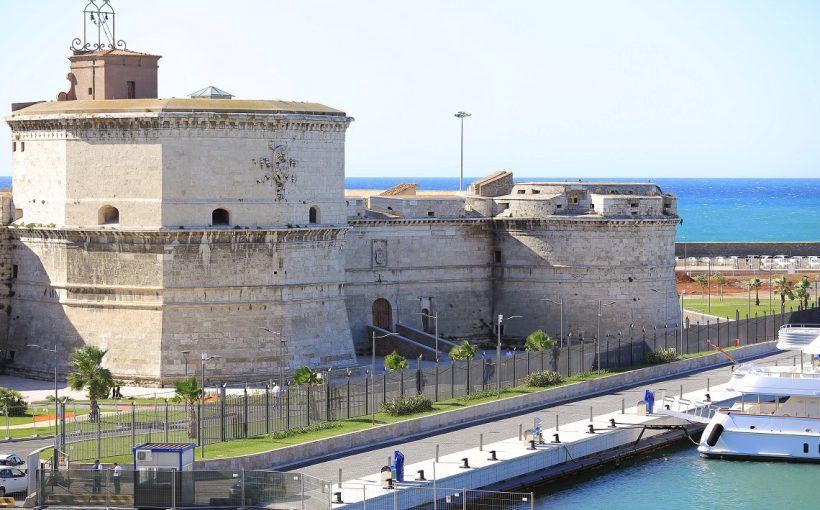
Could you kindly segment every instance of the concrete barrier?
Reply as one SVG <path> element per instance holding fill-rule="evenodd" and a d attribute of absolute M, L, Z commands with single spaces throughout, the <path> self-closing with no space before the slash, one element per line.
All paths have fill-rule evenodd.
<path fill-rule="evenodd" d="M 566 401 L 578 399 L 688 373 L 728 364 L 726 357 L 718 352 L 704 356 L 649 367 L 549 389 L 520 396 L 507 398 L 455 410 L 376 427 L 306 443 L 239 457 L 197 461 L 195 467 L 200 470 L 214 470 L 284 468 L 290 465 L 299 464 L 356 449 L 399 442 L 417 436 L 458 426 L 464 426 L 529 410 L 534 410 Z M 752 358 L 776 352 L 775 342 L 764 342 L 731 350 L 732 355 L 739 360 Z"/>

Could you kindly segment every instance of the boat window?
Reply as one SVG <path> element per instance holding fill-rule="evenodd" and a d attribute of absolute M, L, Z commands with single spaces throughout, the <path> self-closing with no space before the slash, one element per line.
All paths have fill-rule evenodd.
<path fill-rule="evenodd" d="M 803 446 L 803 451 L 804 453 L 808 453 L 809 451 L 809 447 L 808 443 L 804 443 Z"/>

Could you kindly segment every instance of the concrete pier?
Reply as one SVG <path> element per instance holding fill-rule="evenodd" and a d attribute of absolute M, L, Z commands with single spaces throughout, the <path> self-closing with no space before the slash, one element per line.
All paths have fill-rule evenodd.
<path fill-rule="evenodd" d="M 685 422 L 657 414 L 663 394 L 682 397 L 694 406 L 704 401 L 708 392 L 713 403 L 727 402 L 738 397 L 723 387 L 731 375 L 731 368 L 727 366 L 679 378 L 637 387 L 608 395 L 586 399 L 526 414 L 372 451 L 348 456 L 300 468 L 305 473 L 335 480 L 332 491 L 341 493 L 343 505 L 333 505 L 337 508 L 359 504 L 366 496 L 368 504 L 386 498 L 394 498 L 393 491 L 383 489 L 380 484 L 380 470 L 394 450 L 401 450 L 406 456 L 405 477 L 406 483 L 397 485 L 403 504 L 421 504 L 433 498 L 433 476 L 437 488 L 500 488 L 510 490 L 523 484 L 544 480 L 531 473 L 543 474 L 545 479 L 567 471 L 593 466 L 596 462 L 577 462 L 623 446 L 632 451 L 651 441 L 656 444 L 683 438 L 682 431 L 643 430 L 642 425 L 681 424 Z M 519 426 L 524 430 L 532 428 L 535 417 L 542 419 L 543 438 L 548 443 L 531 450 L 518 437 Z M 656 414 L 648 416 L 638 416 L 636 404 L 643 396 L 646 389 L 654 390 L 656 396 Z M 792 364 L 793 356 L 789 353 L 782 353 L 756 361 L 759 365 Z M 424 470 L 426 481 L 414 481 L 419 470 Z M 553 434 L 558 434 L 561 442 L 552 444 Z M 469 468 L 462 468 L 464 458 L 468 459 Z M 490 460 L 493 449 L 498 460 Z M 611 419 L 615 419 L 616 427 L 611 429 Z M 341 488 L 337 481 L 341 468 Z M 435 462 L 437 450 L 440 458 Z M 595 433 L 590 433 L 591 424 Z"/>

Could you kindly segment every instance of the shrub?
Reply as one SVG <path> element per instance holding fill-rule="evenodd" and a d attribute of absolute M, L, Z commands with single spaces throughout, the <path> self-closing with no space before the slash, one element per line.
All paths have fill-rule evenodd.
<path fill-rule="evenodd" d="M 499 393 L 494 389 L 490 390 L 485 390 L 471 393 L 467 395 L 461 396 L 458 400 L 467 402 L 470 401 L 480 400 L 492 397 L 496 397 Z"/>
<path fill-rule="evenodd" d="M 647 364 L 662 364 L 672 362 L 681 358 L 676 352 L 675 348 L 666 348 L 664 349 L 660 349 L 656 351 L 647 353 L 646 360 Z"/>
<path fill-rule="evenodd" d="M 309 386 L 322 384 L 323 380 L 318 372 L 313 370 L 306 366 L 302 366 L 295 371 L 294 376 L 294 383 L 298 386 Z"/>
<path fill-rule="evenodd" d="M 452 348 L 449 355 L 452 360 L 470 360 L 474 359 L 477 353 L 478 347 L 470 344 L 467 340 L 462 340 L 461 344 L 458 345 Z"/>
<path fill-rule="evenodd" d="M 385 369 L 393 371 L 397 371 L 408 368 L 409 365 L 405 357 L 399 355 L 395 349 L 392 353 L 385 357 L 384 361 L 384 365 Z"/>
<path fill-rule="evenodd" d="M 555 341 L 547 334 L 542 330 L 536 330 L 527 337 L 525 344 L 525 348 L 530 351 L 537 351 L 548 350 L 554 347 Z"/>
<path fill-rule="evenodd" d="M 408 396 L 390 399 L 385 402 L 382 408 L 384 412 L 391 416 L 403 416 L 433 410 L 432 401 L 427 397 L 422 394 L 417 396 Z"/>
<path fill-rule="evenodd" d="M 555 385 L 561 383 L 563 379 L 562 375 L 560 373 L 553 371 L 537 371 L 529 374 L 525 379 L 525 385 L 533 387 L 545 387 Z"/>
<path fill-rule="evenodd" d="M 291 428 L 273 432 L 268 436 L 274 439 L 284 439 L 298 435 L 341 427 L 341 424 L 337 422 L 321 422 L 313 424 L 307 426 Z"/>
<path fill-rule="evenodd" d="M 21 393 L 0 386 L 0 406 L 4 409 L 8 409 L 8 415 L 12 417 L 19 416 L 25 416 L 28 406 Z"/>

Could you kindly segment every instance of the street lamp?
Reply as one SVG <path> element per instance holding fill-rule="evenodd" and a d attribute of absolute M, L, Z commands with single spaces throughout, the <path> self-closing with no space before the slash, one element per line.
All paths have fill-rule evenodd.
<path fill-rule="evenodd" d="M 563 318 L 564 317 L 563 310 L 563 298 L 560 296 L 558 302 L 548 298 L 541 298 L 542 301 L 547 301 L 559 305 L 559 316 L 560 314 L 559 321 L 560 325 L 559 336 L 560 336 L 559 341 L 559 347 L 563 349 L 563 339 L 564 335 Z"/>
<path fill-rule="evenodd" d="M 496 362 L 496 385 L 497 395 L 500 395 L 501 389 L 500 373 L 501 363 L 501 330 L 502 324 L 505 318 L 503 314 L 499 314 L 497 324 L 497 339 Z M 507 320 L 511 320 L 517 318 L 522 318 L 522 316 L 516 316 L 510 316 L 506 317 Z"/>
<path fill-rule="evenodd" d="M 182 356 L 183 354 L 185 371 L 184 373 L 186 378 L 188 377 L 188 354 L 191 352 L 187 350 L 185 350 L 181 351 Z"/>
<path fill-rule="evenodd" d="M 43 346 L 36 344 L 27 344 L 27 347 L 31 347 L 54 353 L 54 392 L 55 414 L 54 420 L 55 422 L 55 432 L 54 455 L 53 461 L 56 470 L 59 447 L 59 428 L 58 417 L 59 413 L 58 392 L 58 350 L 59 344 L 56 340 L 53 349 L 49 349 Z"/>
<path fill-rule="evenodd" d="M 460 172 L 459 187 L 459 191 L 463 191 L 463 172 L 464 150 L 463 151 L 464 143 L 464 119 L 472 114 L 462 111 L 460 111 L 453 115 L 460 120 L 461 127 L 460 146 Z"/>
<path fill-rule="evenodd" d="M 602 314 L 602 301 L 598 300 L 597 328 L 596 341 L 596 348 L 597 370 L 598 374 L 600 374 L 600 325 Z M 604 305 L 607 306 L 611 306 L 617 303 L 614 301 Z"/>
<path fill-rule="evenodd" d="M 372 425 L 375 425 L 376 404 L 375 391 L 375 386 L 376 364 L 375 360 L 376 348 L 376 340 L 379 339 L 391 336 L 399 336 L 399 333 L 391 332 L 383 335 L 377 336 L 375 331 L 372 331 L 372 350 L 371 381 L 372 421 Z"/>
<path fill-rule="evenodd" d="M 681 354 L 683 350 L 683 346 L 684 338 L 683 340 L 684 332 L 684 299 L 686 290 L 685 289 L 681 291 L 680 300 L 680 313 L 679 317 L 680 327 L 680 346 L 677 353 Z"/>
<path fill-rule="evenodd" d="M 284 338 L 281 332 L 275 332 L 270 329 L 266 327 L 259 327 L 259 329 L 280 337 L 280 353 L 279 364 L 280 378 L 279 385 L 280 383 L 280 388 L 284 388 L 284 374 L 285 348 L 287 340 L 288 339 Z"/>
<path fill-rule="evenodd" d="M 201 380 L 202 396 L 199 402 L 199 411 L 198 418 L 199 430 L 197 435 L 200 445 L 201 458 L 205 458 L 205 443 L 202 437 L 202 429 L 201 425 L 202 417 L 202 405 L 205 394 L 205 383 L 206 363 L 212 360 L 221 358 L 223 356 L 217 355 L 213 355 L 211 356 L 204 352 L 201 355 Z"/>
<path fill-rule="evenodd" d="M 428 318 L 432 318 L 434 321 L 435 348 L 435 359 L 437 365 L 439 361 L 438 333 L 438 314 L 437 312 L 433 315 L 423 312 L 418 312 L 415 314 L 420 315 Z"/>

